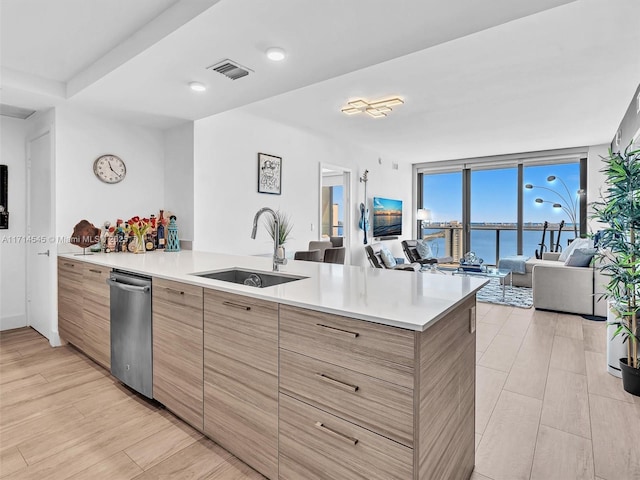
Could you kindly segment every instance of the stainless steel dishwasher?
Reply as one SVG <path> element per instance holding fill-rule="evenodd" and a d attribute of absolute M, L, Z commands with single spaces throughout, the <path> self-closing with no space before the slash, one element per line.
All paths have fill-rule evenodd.
<path fill-rule="evenodd" d="M 151 278 L 114 270 L 107 281 L 110 286 L 111 355 L 111 373 L 125 384 L 149 398 L 153 398 L 152 345 L 152 323 Z"/>

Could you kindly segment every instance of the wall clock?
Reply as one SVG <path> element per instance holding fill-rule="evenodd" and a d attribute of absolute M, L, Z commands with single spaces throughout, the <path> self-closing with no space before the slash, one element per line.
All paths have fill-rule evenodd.
<path fill-rule="evenodd" d="M 117 156 L 110 154 L 99 156 L 94 162 L 93 167 L 94 174 L 102 181 L 109 184 L 114 184 L 123 180 L 126 175 L 126 166 L 122 159 Z"/>

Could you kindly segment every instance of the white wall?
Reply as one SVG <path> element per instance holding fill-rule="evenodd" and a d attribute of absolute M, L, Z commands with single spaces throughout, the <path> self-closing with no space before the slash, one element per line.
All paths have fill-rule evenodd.
<path fill-rule="evenodd" d="M 272 252 L 272 242 L 264 228 L 260 228 L 256 241 L 250 238 L 252 222 L 255 212 L 263 206 L 280 209 L 291 216 L 294 223 L 292 234 L 286 245 L 287 251 L 306 250 L 310 240 L 318 239 L 319 191 L 320 161 L 352 169 L 352 215 L 351 264 L 366 265 L 366 258 L 362 242 L 362 232 L 357 230 L 358 206 L 364 195 L 363 186 L 357 179 L 369 168 L 368 197 L 382 196 L 404 200 L 405 212 L 403 230 L 409 239 L 411 235 L 411 166 L 401 164 L 398 170 L 392 169 L 391 161 L 384 159 L 379 162 L 377 153 L 352 145 L 346 144 L 296 128 L 261 118 L 236 110 L 196 121 L 194 137 L 194 249 L 239 254 L 260 254 Z M 257 156 L 259 152 L 282 157 L 282 195 L 257 194 Z M 399 241 L 387 242 L 396 256 L 403 256 Z"/>
<path fill-rule="evenodd" d="M 15 328 L 26 326 L 26 246 L 23 242 L 17 243 L 17 237 L 26 235 L 26 147 L 27 121 L 5 117 L 0 117 L 0 163 L 8 165 L 9 183 L 9 192 L 8 203 L 10 216 L 8 229 L 0 231 L 0 330 Z"/>
<path fill-rule="evenodd" d="M 194 200 L 193 194 L 194 182 L 194 122 L 189 122 L 164 132 L 165 172 L 165 209 L 176 215 L 179 232 L 180 240 L 193 240 L 193 222 Z"/>
<path fill-rule="evenodd" d="M 74 226 L 84 218 L 100 229 L 105 219 L 114 223 L 117 218 L 127 219 L 134 215 L 147 216 L 164 208 L 165 189 L 164 135 L 161 130 L 142 127 L 96 116 L 70 107 L 56 108 L 55 130 L 56 150 L 56 235 L 70 237 Z M 102 154 L 113 154 L 123 159 L 127 169 L 126 178 L 118 184 L 110 185 L 102 182 L 93 174 L 93 161 Z M 63 243 L 58 245 L 58 251 L 77 251 L 77 247 Z"/>
<path fill-rule="evenodd" d="M 608 157 L 608 151 L 609 145 L 603 144 L 589 147 L 587 158 L 587 219 L 587 233 L 594 233 L 605 226 L 590 218 L 594 211 L 588 206 L 595 202 L 601 200 L 600 191 L 604 189 L 605 181 L 605 175 L 600 170 L 605 166 L 602 161 L 602 157 Z"/>

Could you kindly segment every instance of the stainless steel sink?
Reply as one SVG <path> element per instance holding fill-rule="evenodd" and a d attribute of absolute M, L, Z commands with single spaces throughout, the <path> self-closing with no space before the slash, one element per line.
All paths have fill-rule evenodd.
<path fill-rule="evenodd" d="M 240 284 L 262 288 L 268 287 L 308 278 L 309 277 L 280 274 L 282 273 L 272 273 L 260 271 L 254 271 L 235 268 L 233 269 L 211 272 L 197 273 L 191 274 L 200 277 Z"/>

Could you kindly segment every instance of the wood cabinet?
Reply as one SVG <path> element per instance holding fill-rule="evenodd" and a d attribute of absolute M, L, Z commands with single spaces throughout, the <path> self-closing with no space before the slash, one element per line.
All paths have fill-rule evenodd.
<path fill-rule="evenodd" d="M 408 330 L 167 280 L 153 278 L 153 396 L 167 408 L 269 479 L 385 479 L 469 479 L 475 463 L 475 328 L 475 297 L 462 301 L 423 332 Z M 59 258 L 59 335 L 109 369 L 110 349 L 108 269 L 73 259 Z"/>
<path fill-rule="evenodd" d="M 273 479 L 278 478 L 278 304 L 247 297 L 205 289 L 204 296 L 204 431 L 213 440 L 267 477 Z"/>
<path fill-rule="evenodd" d="M 475 298 L 469 298 L 424 332 L 416 332 L 283 305 L 280 309 L 280 360 L 279 473 L 281 479 L 314 479 L 337 478 L 344 479 L 468 479 L 473 471 L 475 456 L 475 331 L 471 333 L 470 324 L 475 322 Z"/>
<path fill-rule="evenodd" d="M 280 353 L 280 391 L 361 426 L 409 447 L 413 446 L 413 390 L 393 384 L 329 363 L 282 349 Z"/>
<path fill-rule="evenodd" d="M 94 265 L 74 259 L 58 258 L 58 326 L 60 337 L 75 346 L 105 368 L 110 369 L 110 323 L 109 286 L 105 283 L 111 269 Z"/>
<path fill-rule="evenodd" d="M 199 430 L 203 431 L 203 288 L 157 278 L 153 278 L 152 298 L 153 326 L 153 387 L 154 397 L 177 415 Z"/>
<path fill-rule="evenodd" d="M 303 354 L 409 388 L 413 388 L 414 376 L 414 332 L 412 331 L 300 308 L 282 305 L 280 316 L 280 347 Z"/>
<path fill-rule="evenodd" d="M 83 300 L 82 304 L 83 326 L 83 351 L 106 369 L 110 369 L 110 288 L 106 281 L 109 277 L 110 268 L 84 263 L 82 270 L 82 294 Z"/>
<path fill-rule="evenodd" d="M 80 349 L 84 349 L 83 287 L 83 262 L 62 258 L 58 258 L 58 328 L 60 337 Z"/>
<path fill-rule="evenodd" d="M 280 469 L 279 478 L 289 480 L 326 480 L 330 479 L 351 480 L 406 480 L 412 478 L 413 462 L 413 453 L 411 449 L 345 420 L 293 399 L 284 394 L 280 396 Z"/>

